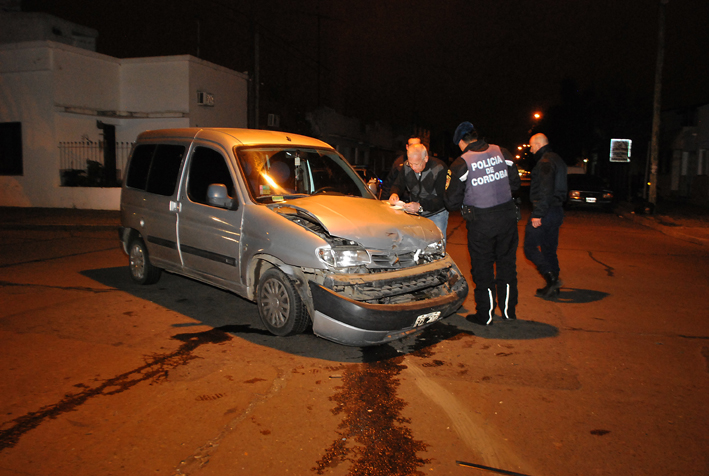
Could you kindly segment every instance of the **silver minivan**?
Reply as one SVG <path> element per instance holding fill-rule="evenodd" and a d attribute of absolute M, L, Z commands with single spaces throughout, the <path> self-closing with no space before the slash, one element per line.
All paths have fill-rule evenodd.
<path fill-rule="evenodd" d="M 149 131 L 140 134 L 130 157 L 122 189 L 120 240 L 129 259 L 130 277 L 139 284 L 156 283 L 163 270 L 182 275 L 231 291 L 257 304 L 260 318 L 268 330 L 279 337 L 300 333 L 311 327 L 314 334 L 339 343 L 360 346 L 379 344 L 404 337 L 458 310 L 469 292 L 466 281 L 446 251 L 443 237 L 433 221 L 408 213 L 377 199 L 347 161 L 330 146 L 320 140 L 283 132 L 244 129 L 188 128 Z"/>

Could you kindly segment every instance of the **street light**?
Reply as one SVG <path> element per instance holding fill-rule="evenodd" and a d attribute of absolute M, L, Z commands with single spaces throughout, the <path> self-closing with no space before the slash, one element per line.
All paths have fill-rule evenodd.
<path fill-rule="evenodd" d="M 539 124 L 539 122 L 542 117 L 542 113 L 538 111 L 536 111 L 532 113 L 532 122 L 529 129 L 528 134 L 531 135 L 537 132 L 537 128 Z"/>

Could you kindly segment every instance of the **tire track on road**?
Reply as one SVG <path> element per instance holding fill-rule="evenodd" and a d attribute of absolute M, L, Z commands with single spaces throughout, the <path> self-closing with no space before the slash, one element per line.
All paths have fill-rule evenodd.
<path fill-rule="evenodd" d="M 527 469 L 528 465 L 520 460 L 506 445 L 502 436 L 493 428 L 483 422 L 480 417 L 473 415 L 454 395 L 427 376 L 424 370 L 414 363 L 408 356 L 405 360 L 407 367 L 405 371 L 411 374 L 416 384 L 423 394 L 442 409 L 451 421 L 451 425 L 457 434 L 470 449 L 473 454 L 478 455 L 484 465 L 497 468 L 514 468 L 518 470 Z M 524 471 L 530 474 L 538 474 L 534 472 Z"/>

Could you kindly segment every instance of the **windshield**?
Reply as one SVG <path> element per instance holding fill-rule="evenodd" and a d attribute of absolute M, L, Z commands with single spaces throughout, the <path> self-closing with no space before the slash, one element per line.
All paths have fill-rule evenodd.
<path fill-rule="evenodd" d="M 364 182 L 341 156 L 332 151 L 313 149 L 274 147 L 262 147 L 258 148 L 240 148 L 235 152 L 252 196 L 258 202 L 274 202 L 286 199 L 318 194 L 345 195 L 368 198 L 374 198 Z"/>

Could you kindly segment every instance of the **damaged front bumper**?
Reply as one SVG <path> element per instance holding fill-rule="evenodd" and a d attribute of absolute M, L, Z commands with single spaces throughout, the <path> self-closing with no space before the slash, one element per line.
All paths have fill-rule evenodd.
<path fill-rule="evenodd" d="M 316 335 L 345 345 L 360 346 L 376 345 L 399 339 L 455 312 L 462 304 L 468 293 L 467 283 L 452 259 L 448 255 L 444 259 L 424 265 L 387 272 L 351 275 L 331 275 L 322 285 L 310 280 L 309 284 L 314 306 L 313 330 Z"/>

